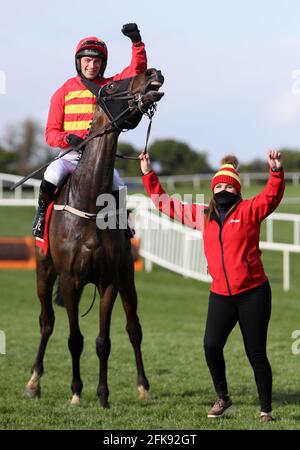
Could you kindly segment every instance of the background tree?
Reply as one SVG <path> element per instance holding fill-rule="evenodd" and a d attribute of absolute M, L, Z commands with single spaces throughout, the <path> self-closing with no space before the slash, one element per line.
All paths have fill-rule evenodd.
<path fill-rule="evenodd" d="M 295 172 L 299 172 L 300 170 L 300 151 L 297 149 L 293 149 L 284 148 L 280 149 L 281 154 L 282 153 L 284 168 L 287 171 Z"/>
<path fill-rule="evenodd" d="M 207 160 L 207 154 L 198 152 L 194 150 L 186 143 L 170 139 L 165 140 L 157 140 L 149 147 L 149 151 L 152 162 L 158 162 L 161 168 L 160 174 L 165 175 L 204 173 L 209 173 L 213 171 Z"/>
<path fill-rule="evenodd" d="M 17 164 L 18 164 L 18 156 L 17 152 L 9 151 L 11 152 L 9 152 L 0 146 L 0 172 L 5 173 L 15 173 Z"/>
<path fill-rule="evenodd" d="M 120 172 L 121 176 L 140 176 L 140 165 L 138 161 L 131 160 L 127 160 L 116 158 L 115 166 Z M 132 144 L 128 143 L 118 143 L 117 152 L 122 155 L 131 156 L 137 157 L 140 153 Z"/>
<path fill-rule="evenodd" d="M 48 147 L 45 142 L 43 127 L 36 121 L 30 118 L 28 118 L 19 124 L 15 124 L 7 126 L 1 143 L 0 152 L 0 157 L 1 171 L 23 175 L 28 173 L 47 161 L 51 158 L 56 156 L 58 152 Z"/>
<path fill-rule="evenodd" d="M 265 172 L 267 168 L 267 162 L 264 160 L 256 158 L 248 163 L 243 163 L 239 165 L 239 171 L 242 172 Z"/>
<path fill-rule="evenodd" d="M 300 151 L 297 149 L 282 148 L 278 150 L 282 153 L 283 162 L 285 171 L 294 172 L 300 172 Z M 242 172 L 265 172 L 267 169 L 267 164 L 265 159 L 254 159 L 254 160 L 244 164 L 240 164 L 239 171 Z"/>

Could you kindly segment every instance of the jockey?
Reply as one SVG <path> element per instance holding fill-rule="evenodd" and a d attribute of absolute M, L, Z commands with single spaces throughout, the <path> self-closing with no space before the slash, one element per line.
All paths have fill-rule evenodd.
<path fill-rule="evenodd" d="M 132 56 L 130 64 L 120 73 L 108 78 L 103 77 L 107 65 L 108 51 L 105 42 L 94 36 L 81 39 L 75 49 L 75 64 L 77 76 L 69 79 L 52 95 L 46 128 L 46 143 L 52 147 L 60 147 L 63 151 L 77 146 L 87 137 L 96 106 L 96 98 L 81 82 L 82 77 L 92 81 L 101 87 L 109 83 L 113 80 L 119 80 L 132 77 L 143 72 L 147 69 L 147 60 L 145 46 L 141 39 L 139 29 L 135 23 L 129 23 L 122 26 L 122 33 L 132 41 Z M 41 183 L 37 210 L 33 225 L 33 234 L 36 238 L 43 239 L 46 211 L 49 204 L 53 199 L 56 189 L 61 186 L 66 176 L 74 172 L 82 154 L 82 148 L 78 151 L 73 150 L 63 157 L 52 162 L 44 173 L 44 177 Z M 124 184 L 116 170 L 114 170 L 113 186 L 112 190 L 115 191 Z"/>

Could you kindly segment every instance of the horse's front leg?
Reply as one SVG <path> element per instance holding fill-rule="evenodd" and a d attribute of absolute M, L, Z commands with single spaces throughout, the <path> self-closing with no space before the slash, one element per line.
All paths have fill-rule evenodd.
<path fill-rule="evenodd" d="M 111 346 L 110 337 L 110 326 L 112 310 L 118 291 L 115 286 L 111 284 L 104 288 L 98 287 L 101 299 L 100 302 L 100 319 L 99 321 L 100 325 L 99 334 L 96 339 L 96 351 L 99 358 L 99 383 L 97 389 L 97 393 L 100 403 L 103 408 L 109 408 L 108 398 L 109 392 L 107 380 L 108 364 L 108 360 L 110 353 Z"/>
<path fill-rule="evenodd" d="M 56 278 L 56 274 L 51 257 L 41 257 L 39 254 L 40 249 L 37 249 L 37 266 L 36 270 L 37 282 L 37 291 L 41 306 L 41 310 L 39 318 L 40 330 L 41 337 L 36 358 L 31 370 L 32 375 L 25 388 L 27 395 L 31 397 L 41 397 L 40 379 L 44 373 L 43 361 L 48 341 L 52 333 L 55 319 L 52 304 L 52 292 L 54 283 Z"/>
<path fill-rule="evenodd" d="M 68 345 L 72 360 L 72 374 L 73 374 L 71 386 L 72 395 L 71 404 L 80 405 L 80 397 L 83 385 L 80 375 L 80 358 L 83 348 L 84 339 L 80 331 L 78 316 L 78 306 L 83 287 L 78 287 L 73 277 L 66 275 L 61 275 L 59 285 L 64 304 L 67 310 L 70 332 L 68 340 Z"/>

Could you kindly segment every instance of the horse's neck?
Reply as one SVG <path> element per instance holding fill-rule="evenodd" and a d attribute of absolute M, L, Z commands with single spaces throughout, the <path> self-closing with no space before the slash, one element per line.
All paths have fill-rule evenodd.
<path fill-rule="evenodd" d="M 70 183 L 69 198 L 69 204 L 74 207 L 91 213 L 96 212 L 96 199 L 101 194 L 111 192 L 113 177 L 113 173 L 117 143 L 119 132 L 115 131 L 94 139 L 88 143 L 84 151 L 81 159 L 73 175 Z"/>

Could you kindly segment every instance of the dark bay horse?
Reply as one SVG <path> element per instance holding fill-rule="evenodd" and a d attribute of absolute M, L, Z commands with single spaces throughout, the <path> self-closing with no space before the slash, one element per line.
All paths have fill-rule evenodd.
<path fill-rule="evenodd" d="M 68 315 L 70 332 L 68 340 L 68 346 L 71 354 L 73 375 L 71 384 L 72 404 L 79 404 L 83 385 L 80 375 L 80 358 L 83 348 L 83 337 L 79 328 L 78 307 L 83 288 L 90 282 L 96 286 L 100 295 L 100 304 L 99 333 L 96 339 L 96 350 L 100 364 L 99 383 L 96 391 L 101 405 L 105 408 L 109 407 L 108 399 L 109 393 L 107 380 L 108 360 L 110 352 L 110 326 L 112 310 L 117 295 L 119 292 L 127 319 L 126 329 L 134 351 L 137 370 L 137 384 L 140 398 L 147 399 L 149 386 L 144 370 L 141 350 L 142 332 L 137 313 L 137 297 L 134 281 L 134 272 L 130 241 L 126 240 L 124 229 L 98 229 L 95 219 L 89 220 L 67 211 L 53 210 L 49 229 L 50 251 L 46 257 L 38 247 L 36 251 L 37 273 L 37 289 L 42 311 L 39 317 L 41 338 L 36 358 L 31 371 L 32 375 L 26 386 L 26 392 L 31 396 L 39 397 L 41 392 L 40 381 L 43 374 L 43 360 L 47 344 L 54 328 L 54 312 L 52 304 L 52 292 L 55 281 L 58 276 L 60 290 Z M 144 112 L 164 95 L 157 91 L 164 81 L 160 71 L 149 69 L 144 73 L 127 80 L 126 88 L 124 92 L 124 80 L 112 82 L 105 88 L 105 92 L 98 95 L 96 108 L 90 132 L 96 136 L 88 142 L 76 170 L 59 193 L 55 203 L 60 206 L 67 204 L 78 210 L 96 215 L 99 211 L 96 200 L 100 194 L 111 192 L 117 142 L 121 129 L 136 127 Z M 110 98 L 113 105 L 111 109 L 104 100 Z"/>

